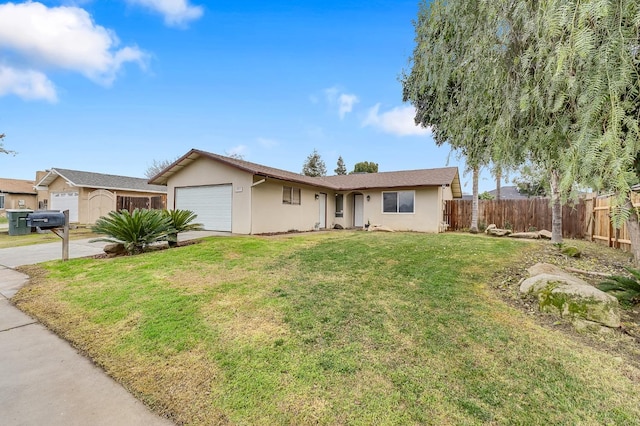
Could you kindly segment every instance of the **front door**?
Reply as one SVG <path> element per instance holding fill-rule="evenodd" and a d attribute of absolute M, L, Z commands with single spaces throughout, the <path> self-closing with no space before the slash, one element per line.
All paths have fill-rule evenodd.
<path fill-rule="evenodd" d="M 354 194 L 354 227 L 364 227 L 364 198 L 363 194 Z"/>
<path fill-rule="evenodd" d="M 326 210 L 327 198 L 327 194 L 321 193 L 319 195 L 319 221 L 318 219 L 319 225 L 319 229 L 325 229 L 326 227 Z"/>

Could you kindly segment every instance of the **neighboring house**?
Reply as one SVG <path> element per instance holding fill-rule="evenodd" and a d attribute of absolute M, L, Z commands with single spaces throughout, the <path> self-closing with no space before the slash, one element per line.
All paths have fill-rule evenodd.
<path fill-rule="evenodd" d="M 38 193 L 38 209 L 69 210 L 70 222 L 82 224 L 94 224 L 99 217 L 107 215 L 110 211 L 123 209 L 130 210 L 134 208 L 166 208 L 166 187 L 157 185 L 150 185 L 146 179 L 55 168 L 37 174 L 36 189 Z"/>
<path fill-rule="evenodd" d="M 4 216 L 6 209 L 35 209 L 37 205 L 36 197 L 37 195 L 34 186 L 34 181 L 0 178 L 0 214 Z"/>
<path fill-rule="evenodd" d="M 385 226 L 395 230 L 408 230 L 433 233 L 444 231 L 443 218 L 444 200 L 462 197 L 458 171 L 456 167 L 419 170 L 319 177 L 310 177 L 258 164 L 193 149 L 150 180 L 152 184 L 167 185 L 167 208 L 193 210 L 198 216 L 196 221 L 202 223 L 205 229 L 243 234 L 258 234 L 331 228 L 337 225 L 347 228 L 360 228 L 368 223 Z"/>
<path fill-rule="evenodd" d="M 502 186 L 501 189 L 500 199 L 504 200 L 505 199 L 519 199 L 538 198 L 540 197 L 529 196 L 525 194 L 521 194 L 516 186 Z M 472 194 L 463 194 L 462 199 L 467 200 L 472 200 Z M 488 194 L 492 195 L 495 200 L 497 193 L 497 189 L 492 189 L 494 190 L 488 191 Z"/>

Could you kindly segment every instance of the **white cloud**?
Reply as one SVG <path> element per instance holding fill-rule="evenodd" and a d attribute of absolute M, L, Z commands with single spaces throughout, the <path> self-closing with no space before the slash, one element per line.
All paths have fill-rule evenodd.
<path fill-rule="evenodd" d="M 414 121 L 415 111 L 414 107 L 408 106 L 396 107 L 388 111 L 379 113 L 380 103 L 369 109 L 367 116 L 362 123 L 363 127 L 371 126 L 388 133 L 400 136 L 423 135 L 430 135 L 432 130 L 416 125 Z"/>
<path fill-rule="evenodd" d="M 355 104 L 359 102 L 358 98 L 355 94 L 351 94 L 345 93 L 338 87 L 335 86 L 330 88 L 324 89 L 325 97 L 329 105 L 338 107 L 338 114 L 342 120 L 346 114 L 351 112 Z"/>
<path fill-rule="evenodd" d="M 262 146 L 266 148 L 272 148 L 279 145 L 279 142 L 273 139 L 258 137 L 257 142 Z"/>
<path fill-rule="evenodd" d="M 52 82 L 43 73 L 33 70 L 19 70 L 6 66 L 0 65 L 0 96 L 4 96 L 10 94 L 14 94 L 25 100 L 33 100 L 42 99 L 51 102 L 57 102 L 56 90 Z"/>
<path fill-rule="evenodd" d="M 339 104 L 339 114 L 341 119 L 343 119 L 346 113 L 351 112 L 355 103 L 359 102 L 358 96 L 351 94 L 344 94 L 344 93 L 339 96 L 338 102 Z"/>
<path fill-rule="evenodd" d="M 119 41 L 114 32 L 94 23 L 89 13 L 83 9 L 69 6 L 49 7 L 37 2 L 28 2 L 19 4 L 9 3 L 0 5 L 0 50 L 10 50 L 22 60 L 29 63 L 41 73 L 43 69 L 56 68 L 77 72 L 98 83 L 108 85 L 114 81 L 118 72 L 126 62 L 136 62 L 143 68 L 147 55 L 136 47 L 129 46 L 118 49 Z"/>
<path fill-rule="evenodd" d="M 184 27 L 189 22 L 198 19 L 203 15 L 204 11 L 202 7 L 189 4 L 189 0 L 127 0 L 128 3 L 140 5 L 163 15 L 164 19 L 166 25 L 174 27 Z"/>

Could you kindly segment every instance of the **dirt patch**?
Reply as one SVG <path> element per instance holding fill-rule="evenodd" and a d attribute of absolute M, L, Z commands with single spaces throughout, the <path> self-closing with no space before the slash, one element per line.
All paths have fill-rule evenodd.
<path fill-rule="evenodd" d="M 492 282 L 492 286 L 500 295 L 502 299 L 518 309 L 534 317 L 540 324 L 566 333 L 568 337 L 579 340 L 589 345 L 623 356 L 632 363 L 640 367 L 640 305 L 621 309 L 622 326 L 615 330 L 603 328 L 601 333 L 577 332 L 569 322 L 554 315 L 540 312 L 537 307 L 537 300 L 531 296 L 524 296 L 519 293 L 519 283 L 529 276 L 527 269 L 537 263 L 543 262 L 556 265 L 595 286 L 604 280 L 607 275 L 629 275 L 625 267 L 633 267 L 631 254 L 592 242 L 576 240 L 565 240 L 564 245 L 576 246 L 581 252 L 581 257 L 575 258 L 563 255 L 557 246 L 549 242 L 537 242 L 532 249 L 523 253 L 519 260 L 510 267 L 497 272 Z M 585 271 L 589 273 L 580 273 L 575 270 Z"/>

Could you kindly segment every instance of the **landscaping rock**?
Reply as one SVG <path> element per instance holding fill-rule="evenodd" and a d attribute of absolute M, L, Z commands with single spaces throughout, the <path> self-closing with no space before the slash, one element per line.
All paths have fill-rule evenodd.
<path fill-rule="evenodd" d="M 548 288 L 538 293 L 539 304 L 541 311 L 558 313 L 561 317 L 573 320 L 596 322 L 611 328 L 616 328 L 620 326 L 620 316 L 618 300 L 614 297 L 590 285 L 567 284 L 550 289 Z"/>
<path fill-rule="evenodd" d="M 342 225 L 338 224 L 335 224 L 334 227 L 334 229 L 344 229 Z"/>
<path fill-rule="evenodd" d="M 566 272 L 555 265 L 540 263 L 529 268 L 528 271 L 531 276 L 520 283 L 520 292 L 526 294 L 534 294 L 538 296 L 538 303 L 541 311 L 557 313 L 562 317 L 570 319 L 579 329 L 590 329 L 593 323 L 615 328 L 620 326 L 620 318 L 619 305 L 616 298 L 590 285 L 585 281 Z"/>
<path fill-rule="evenodd" d="M 536 232 L 516 232 L 518 233 L 513 233 L 509 235 L 509 237 L 514 238 L 536 239 L 540 238 L 539 234 Z"/>
<path fill-rule="evenodd" d="M 549 241 L 552 237 L 552 233 L 550 231 L 546 230 L 539 230 L 538 233 L 539 237 L 545 239 L 549 239 Z"/>
<path fill-rule="evenodd" d="M 490 224 L 490 226 L 489 224 L 485 230 L 485 233 L 489 234 L 490 231 L 494 229 L 497 229 L 497 226 L 494 224 Z"/>
<path fill-rule="evenodd" d="M 507 236 L 511 234 L 512 231 L 508 229 L 504 229 L 492 228 L 491 230 L 487 229 L 487 234 L 499 237 Z"/>
<path fill-rule="evenodd" d="M 581 257 L 581 253 L 579 249 L 577 247 L 573 246 L 567 246 L 562 248 L 561 252 L 566 255 L 570 257 L 576 258 L 580 258 Z"/>
<path fill-rule="evenodd" d="M 126 249 L 122 243 L 114 243 L 110 244 L 106 244 L 103 250 L 106 254 L 114 256 L 121 255 L 126 253 Z"/>

